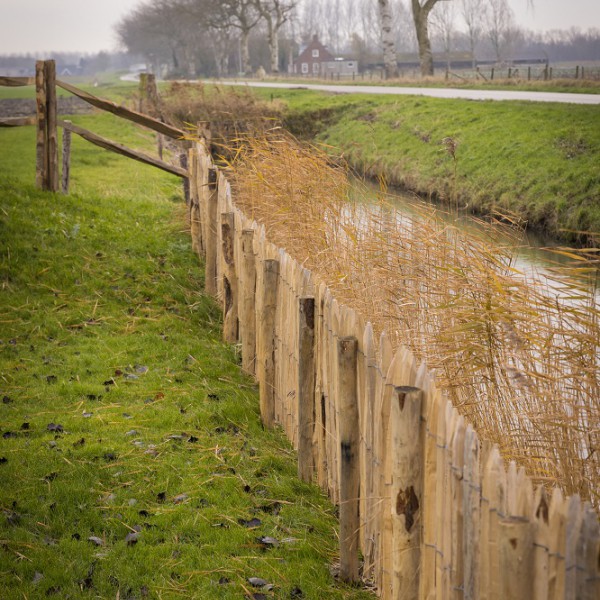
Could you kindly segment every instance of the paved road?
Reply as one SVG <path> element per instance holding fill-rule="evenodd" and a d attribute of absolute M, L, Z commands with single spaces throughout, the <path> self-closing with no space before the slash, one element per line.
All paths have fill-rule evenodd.
<path fill-rule="evenodd" d="M 353 93 L 403 95 L 420 95 L 441 98 L 452 98 L 476 100 L 486 100 L 503 101 L 510 100 L 596 105 L 600 105 L 600 94 L 584 94 L 549 92 L 510 91 L 494 90 L 479 90 L 444 88 L 427 88 L 409 87 L 341 85 L 256 82 L 224 80 L 218 83 L 225 85 L 233 85 L 263 88 L 294 89 L 306 89 L 338 93 Z M 213 81 L 207 81 L 204 83 L 216 83 Z"/>

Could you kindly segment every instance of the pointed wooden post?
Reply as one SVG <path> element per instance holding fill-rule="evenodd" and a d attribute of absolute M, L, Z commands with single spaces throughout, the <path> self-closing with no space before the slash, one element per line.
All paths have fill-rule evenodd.
<path fill-rule="evenodd" d="M 338 371 L 339 419 L 341 468 L 340 473 L 340 578 L 347 582 L 359 582 L 358 544 L 359 540 L 359 479 L 360 475 L 359 462 L 359 434 L 357 380 L 357 351 L 358 345 L 356 337 L 343 337 L 338 340 Z"/>
<path fill-rule="evenodd" d="M 243 229 L 241 239 L 241 275 L 240 282 L 241 286 L 240 295 L 239 320 L 240 334 L 242 346 L 242 368 L 250 374 L 254 374 L 256 370 L 256 313 L 255 309 L 256 301 L 256 262 L 253 245 L 254 229 Z"/>
<path fill-rule="evenodd" d="M 277 304 L 277 294 L 279 282 L 279 260 L 268 259 L 263 262 L 263 294 L 260 305 L 260 313 L 257 317 L 261 331 L 261 355 L 257 357 L 257 373 L 259 384 L 260 408 L 262 421 L 265 427 L 273 427 L 275 420 L 275 362 L 274 358 L 275 344 L 275 323 Z"/>
<path fill-rule="evenodd" d="M 235 265 L 234 247 L 235 233 L 235 220 L 233 211 L 221 214 L 222 267 L 223 279 L 223 338 L 225 342 L 232 343 L 236 343 L 238 339 L 238 282 Z"/>
<path fill-rule="evenodd" d="M 314 349 L 315 339 L 315 297 L 300 297 L 299 302 L 298 383 L 298 425 L 299 429 L 298 446 L 298 474 L 301 481 L 312 482 L 314 469 L 313 456 L 313 436 L 315 421 L 315 353 Z"/>
<path fill-rule="evenodd" d="M 421 390 L 414 386 L 394 387 L 391 409 L 391 445 L 389 449 L 392 456 L 392 508 L 393 546 L 393 598 L 417 598 L 419 594 L 419 575 L 422 537 L 423 475 L 423 448 L 420 422 L 423 394 Z"/>

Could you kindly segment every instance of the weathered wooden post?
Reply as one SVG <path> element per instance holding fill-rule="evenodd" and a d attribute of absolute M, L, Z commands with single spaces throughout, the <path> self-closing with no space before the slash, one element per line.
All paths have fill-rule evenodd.
<path fill-rule="evenodd" d="M 59 190 L 59 171 L 57 129 L 56 69 L 54 60 L 36 61 L 36 101 L 37 123 L 36 148 L 36 185 L 41 189 L 54 192 Z"/>
<path fill-rule="evenodd" d="M 393 566 L 393 598 L 417 598 L 419 594 L 419 579 L 423 498 L 422 494 L 423 486 L 423 448 L 420 422 L 423 395 L 421 390 L 413 386 L 394 387 L 391 410 L 391 444 L 389 451 L 392 457 L 392 490 Z"/>
<path fill-rule="evenodd" d="M 62 151 L 62 193 L 67 195 L 69 191 L 70 175 L 71 140 L 71 131 L 67 126 L 63 127 Z M 71 121 L 65 119 L 65 125 L 70 125 Z"/>
<path fill-rule="evenodd" d="M 241 239 L 242 263 L 241 268 L 241 305 L 239 310 L 240 332 L 242 347 L 242 368 L 250 374 L 254 374 L 256 370 L 256 313 L 255 309 L 256 301 L 256 262 L 253 245 L 254 229 L 243 229 Z"/>
<path fill-rule="evenodd" d="M 36 104 L 37 122 L 36 145 L 36 186 L 43 190 L 47 189 L 47 151 L 47 123 L 46 100 L 45 67 L 44 61 L 36 61 L 36 74 L 35 78 L 36 84 Z"/>
<path fill-rule="evenodd" d="M 575 78 L 576 80 L 579 79 L 579 68 L 580 68 L 578 64 L 575 69 Z"/>
<path fill-rule="evenodd" d="M 216 296 L 217 290 L 217 219 L 218 197 L 218 170 L 212 166 L 208 172 L 208 187 L 207 218 L 206 230 L 207 236 L 205 251 L 206 255 L 205 274 L 205 290 L 209 295 Z"/>
<path fill-rule="evenodd" d="M 47 141 L 48 153 L 47 157 L 48 161 L 48 176 L 47 189 L 52 192 L 57 192 L 59 189 L 59 170 L 58 147 L 57 114 L 56 75 L 56 64 L 54 60 L 47 60 L 45 63 L 46 106 L 47 116 Z"/>
<path fill-rule="evenodd" d="M 238 341 L 238 282 L 236 272 L 234 251 L 235 229 L 235 217 L 233 212 L 221 213 L 222 266 L 223 280 L 223 338 L 225 342 L 234 343 Z"/>
<path fill-rule="evenodd" d="M 298 444 L 298 474 L 301 481 L 312 482 L 314 469 L 313 456 L 313 435 L 315 419 L 315 297 L 300 297 L 299 302 L 299 329 L 298 352 L 299 361 L 298 368 L 298 425 L 299 429 Z"/>
<path fill-rule="evenodd" d="M 357 379 L 357 339 L 353 337 L 343 337 L 338 340 L 337 348 L 338 373 L 339 419 L 341 468 L 340 475 L 340 507 L 339 511 L 340 527 L 340 578 L 347 582 L 359 582 L 359 572 L 358 548 L 359 542 L 359 479 L 360 475 L 359 458 L 359 433 Z"/>
<path fill-rule="evenodd" d="M 139 73 L 139 84 L 138 88 L 139 96 L 139 102 L 138 109 L 140 113 L 144 112 L 146 105 L 147 93 L 148 87 L 147 83 L 148 79 L 148 73 Z"/>
<path fill-rule="evenodd" d="M 499 578 L 501 588 L 500 597 L 504 600 L 516 600 L 533 597 L 535 575 L 534 566 L 534 549 L 533 528 L 528 518 L 513 516 L 499 520 L 498 527 Z"/>
<path fill-rule="evenodd" d="M 260 304 L 260 314 L 256 316 L 259 323 L 261 343 L 260 347 L 261 353 L 257 358 L 257 376 L 259 382 L 260 408 L 262 421 L 265 427 L 273 427 L 275 420 L 275 363 L 274 359 L 275 343 L 275 323 L 277 304 L 277 294 L 279 282 L 279 260 L 268 259 L 263 262 L 263 283 L 262 298 Z"/>

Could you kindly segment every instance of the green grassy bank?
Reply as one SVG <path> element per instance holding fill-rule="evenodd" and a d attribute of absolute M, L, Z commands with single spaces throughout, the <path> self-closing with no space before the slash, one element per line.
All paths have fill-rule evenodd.
<path fill-rule="evenodd" d="M 189 246 L 179 179 L 73 139 L 73 193 L 67 197 L 34 190 L 35 131 L 27 127 L 0 130 L 0 598 L 202 598 L 369 598 L 370 593 L 338 584 L 329 571 L 337 550 L 335 510 L 315 487 L 303 484 L 296 477 L 295 456 L 281 432 L 261 429 L 256 385 L 241 373 L 235 351 L 221 342 L 219 308 L 202 293 L 203 272 Z M 109 116 L 87 115 L 72 118 L 77 123 L 141 149 L 152 146 L 153 138 Z"/>
<path fill-rule="evenodd" d="M 514 214 L 529 227 L 570 242 L 586 241 L 586 232 L 600 234 L 600 107 L 526 102 L 482 102 L 418 97 L 327 94 L 305 90 L 262 90 L 256 94 L 266 99 L 282 102 L 286 125 L 296 134 L 331 146 L 331 154 L 341 154 L 358 172 L 377 177 L 383 176 L 388 184 L 400 186 L 477 213 Z"/>

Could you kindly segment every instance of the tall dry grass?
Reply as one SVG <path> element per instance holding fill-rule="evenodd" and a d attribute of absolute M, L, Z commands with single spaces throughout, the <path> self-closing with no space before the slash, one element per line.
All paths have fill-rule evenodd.
<path fill-rule="evenodd" d="M 515 267 L 515 244 L 500 242 L 498 226 L 488 224 L 485 236 L 468 234 L 441 217 L 435 210 L 414 207 L 415 217 L 402 216 L 382 195 L 377 202 L 362 200 L 349 183 L 346 170 L 316 148 L 307 148 L 281 134 L 276 137 L 246 140 L 230 169 L 237 205 L 267 228 L 269 238 L 326 281 L 339 301 L 360 311 L 380 331 L 386 330 L 395 346 L 404 345 L 436 372 L 438 383 L 482 437 L 498 444 L 505 458 L 517 460 L 535 480 L 558 485 L 600 505 L 600 357 L 600 324 L 596 288 L 600 259 L 599 250 L 567 251 L 576 266 L 558 268 L 543 273 L 523 272 Z"/>

